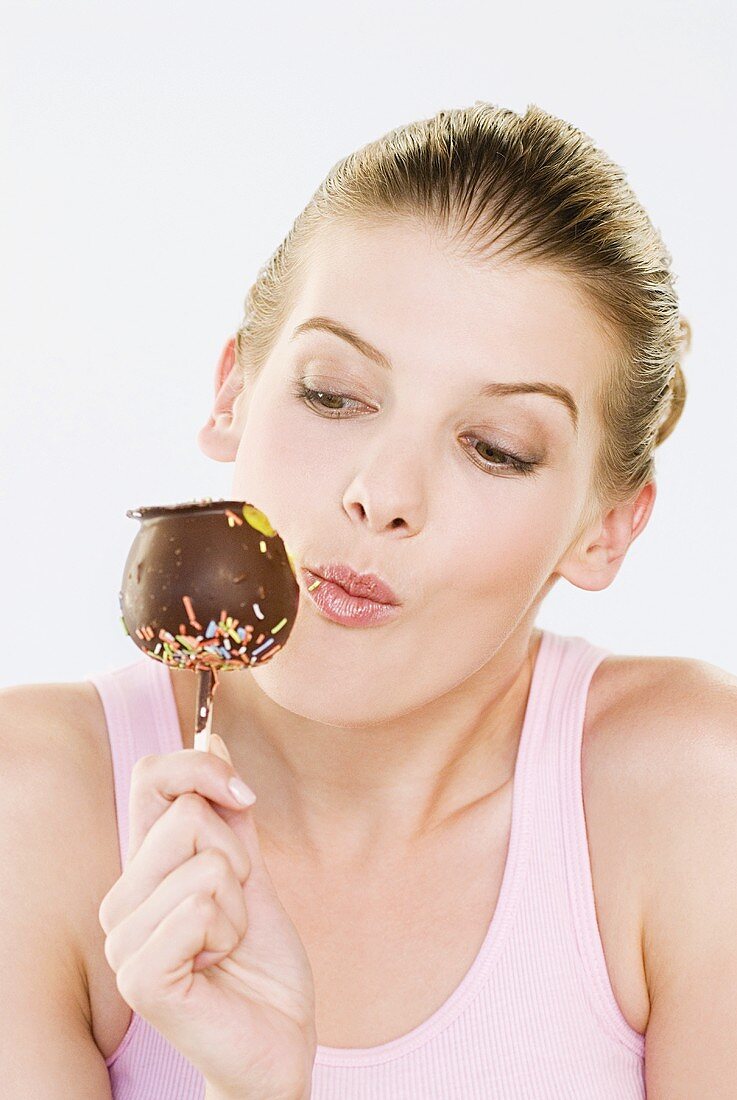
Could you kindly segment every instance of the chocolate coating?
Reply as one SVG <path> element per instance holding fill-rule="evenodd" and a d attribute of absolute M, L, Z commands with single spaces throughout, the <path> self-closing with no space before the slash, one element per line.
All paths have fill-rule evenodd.
<path fill-rule="evenodd" d="M 207 500 L 179 504 L 144 507 L 125 513 L 142 521 L 126 560 L 119 600 L 124 627 L 138 648 L 151 657 L 177 668 L 219 671 L 252 667 L 269 659 L 287 642 L 299 606 L 299 591 L 293 561 L 282 539 L 259 509 L 243 501 Z"/>

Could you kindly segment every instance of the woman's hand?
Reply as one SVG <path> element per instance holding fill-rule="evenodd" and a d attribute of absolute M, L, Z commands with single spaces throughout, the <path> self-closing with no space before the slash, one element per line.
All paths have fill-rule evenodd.
<path fill-rule="evenodd" d="M 130 848 L 124 872 L 101 902 L 98 918 L 106 934 L 105 954 L 117 978 L 117 986 L 125 1001 L 169 1040 L 203 1074 L 213 1095 L 241 1100 L 294 1100 L 309 1095 L 316 1041 L 313 975 L 303 944 L 279 900 L 264 861 L 250 807 L 243 809 L 226 786 L 235 773 L 223 741 L 213 734 L 210 753 L 192 749 L 143 757 L 134 766 L 130 799 Z"/>

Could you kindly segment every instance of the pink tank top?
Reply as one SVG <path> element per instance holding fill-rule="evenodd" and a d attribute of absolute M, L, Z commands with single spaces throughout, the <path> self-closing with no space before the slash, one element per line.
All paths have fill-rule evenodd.
<path fill-rule="evenodd" d="M 644 1096 L 644 1036 L 630 1027 L 621 1012 L 611 987 L 597 923 L 581 787 L 581 741 L 587 693 L 594 669 L 611 652 L 584 639 L 543 630 L 532 678 L 514 773 L 511 832 L 500 894 L 483 943 L 469 970 L 444 1004 L 415 1029 L 382 1045 L 364 1049 L 317 1046 L 311 1100 L 571 1100 L 641 1100 Z M 182 742 L 169 668 L 144 656 L 133 664 L 90 677 L 103 701 L 111 746 L 122 866 L 127 853 L 129 784 L 134 761 L 143 755 L 181 750 Z M 204 1100 L 204 1079 L 145 1019 L 134 1013 L 125 1037 L 107 1062 L 114 1100 Z"/>

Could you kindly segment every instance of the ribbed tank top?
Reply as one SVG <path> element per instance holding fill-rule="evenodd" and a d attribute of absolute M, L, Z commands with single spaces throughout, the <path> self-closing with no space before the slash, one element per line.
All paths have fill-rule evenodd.
<path fill-rule="evenodd" d="M 312 1077 L 312 1100 L 631 1100 L 644 1098 L 644 1036 L 630 1027 L 622 1014 L 611 987 L 597 922 L 581 786 L 581 743 L 588 687 L 595 668 L 611 651 L 580 638 L 543 630 L 532 676 L 513 777 L 511 829 L 501 888 L 482 946 L 459 985 L 441 1007 L 412 1031 L 379 1046 L 361 1049 L 318 1046 Z M 183 749 L 169 668 L 144 656 L 130 665 L 89 677 L 102 698 L 111 747 L 122 867 L 127 853 L 131 769 L 140 756 Z M 107 1062 L 114 1100 L 204 1100 L 203 1076 L 147 1021 L 134 1012 L 128 1031 Z"/>

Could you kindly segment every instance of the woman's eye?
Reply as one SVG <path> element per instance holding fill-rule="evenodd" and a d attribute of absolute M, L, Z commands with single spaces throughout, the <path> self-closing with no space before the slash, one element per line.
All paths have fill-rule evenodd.
<path fill-rule="evenodd" d="M 317 404 L 320 409 L 330 415 L 336 415 L 347 411 L 344 406 L 324 404 L 324 400 L 339 402 L 350 401 L 354 400 L 345 396 L 328 391 L 312 389 L 306 386 L 301 381 L 296 384 L 294 392 L 297 397 L 309 405 Z M 361 401 L 352 403 L 360 405 Z"/>
<path fill-rule="evenodd" d="M 518 455 L 502 450 L 483 440 L 472 437 L 467 437 L 475 440 L 474 453 L 481 461 L 481 467 L 487 472 L 510 471 L 524 475 L 534 474 L 539 464 L 537 461 L 523 459 Z M 341 394 L 336 394 L 329 391 L 312 389 L 299 380 L 294 389 L 295 396 L 312 408 L 316 403 L 318 408 L 329 417 L 336 417 L 347 411 L 345 406 L 331 405 L 328 402 L 351 402 L 355 405 L 363 404 Z M 495 455 L 500 457 L 502 461 L 488 461 L 475 449 L 478 445 Z"/>
<path fill-rule="evenodd" d="M 482 458 L 483 465 L 489 469 L 506 468 L 518 473 L 525 475 L 533 474 L 538 465 L 537 461 L 525 460 L 518 456 L 509 452 L 496 448 L 482 440 L 476 440 L 477 444 L 505 460 L 500 463 L 490 462 Z"/>

